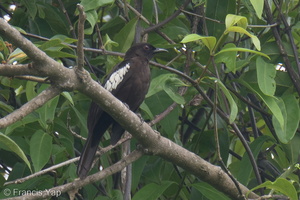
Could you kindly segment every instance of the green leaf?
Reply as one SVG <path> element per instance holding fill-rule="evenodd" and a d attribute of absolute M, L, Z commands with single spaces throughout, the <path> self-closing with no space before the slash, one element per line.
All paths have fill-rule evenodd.
<path fill-rule="evenodd" d="M 237 8 L 236 0 L 215 0 L 211 1 L 206 1 L 206 17 L 217 20 L 222 21 L 225 19 L 228 13 L 235 13 L 237 9 L 236 6 Z M 213 21 L 209 20 L 207 20 L 206 24 L 208 31 L 209 34 L 214 36 L 218 38 L 223 34 L 225 27 L 225 25 L 221 23 L 217 23 Z"/>
<path fill-rule="evenodd" d="M 98 18 L 98 16 L 96 10 L 91 10 L 87 12 L 86 13 L 86 18 L 89 23 L 92 26 L 90 27 L 85 29 L 84 32 L 84 33 L 89 35 L 93 33 L 94 27 L 97 22 Z"/>
<path fill-rule="evenodd" d="M 195 41 L 200 40 L 201 40 L 206 47 L 211 51 L 213 50 L 216 44 L 216 38 L 211 36 L 202 36 L 195 34 L 190 34 L 186 36 L 182 39 L 181 43 L 186 43 Z"/>
<path fill-rule="evenodd" d="M 247 152 L 245 152 L 240 164 L 239 168 L 244 170 L 240 170 L 238 173 L 237 177 L 236 177 L 242 184 L 247 185 L 250 179 L 250 177 L 253 171 L 253 168 L 249 158 L 249 156 Z M 266 141 L 270 140 L 272 139 L 268 136 L 261 136 L 256 139 L 249 145 L 252 153 L 255 159 L 256 159 L 258 155 L 261 150 L 262 146 Z"/>
<path fill-rule="evenodd" d="M 249 89 L 255 93 L 260 97 L 270 110 L 273 114 L 273 118 L 274 117 L 277 119 L 280 126 L 281 127 L 283 128 L 284 126 L 284 118 L 280 108 L 276 101 L 276 98 L 272 96 L 268 96 L 262 93 L 261 92 L 258 88 L 255 88 L 255 86 L 251 86 L 246 82 L 243 80 L 239 79 L 238 81 Z"/>
<path fill-rule="evenodd" d="M 222 54 L 218 54 L 215 59 L 215 62 L 218 63 L 225 63 L 226 65 L 227 71 L 225 72 L 231 72 L 235 73 L 236 71 L 236 66 L 237 52 L 235 51 L 229 51 L 227 52 L 223 52 Z M 235 44 L 231 43 L 224 45 L 223 49 L 232 48 L 236 48 Z"/>
<path fill-rule="evenodd" d="M 30 141 L 30 153 L 33 164 L 35 171 L 36 172 L 40 171 L 47 163 L 49 160 L 51 155 L 52 149 L 52 137 L 47 134 L 41 130 L 39 130 L 35 132 Z"/>
<path fill-rule="evenodd" d="M 264 0 L 250 0 L 251 3 L 255 11 L 258 18 L 261 19 L 264 5 Z"/>
<path fill-rule="evenodd" d="M 248 193 L 250 193 L 252 191 L 257 190 L 257 189 L 266 187 L 266 188 L 274 190 L 287 196 L 291 199 L 289 200 L 298 200 L 298 198 L 296 190 L 292 183 L 293 182 L 291 182 L 287 180 L 282 178 L 279 178 L 274 181 L 275 182 L 267 181 L 265 182 L 258 186 L 257 186 L 249 191 Z"/>
<path fill-rule="evenodd" d="M 47 103 L 42 106 L 41 108 L 37 109 L 37 113 L 38 112 L 40 117 L 39 121 L 44 127 L 45 128 L 47 127 L 46 124 L 51 123 L 53 122 L 55 115 L 57 104 L 58 104 L 59 96 L 57 96 L 55 97 L 47 102 Z"/>
<path fill-rule="evenodd" d="M 19 61 L 24 60 L 28 57 L 27 56 L 20 48 L 16 48 L 10 55 L 9 53 L 8 62 L 10 64 L 11 64 L 16 61 Z"/>
<path fill-rule="evenodd" d="M 250 37 L 254 45 L 259 52 L 261 49 L 261 47 L 259 39 L 258 40 L 257 36 L 251 34 L 245 29 L 241 27 L 235 26 L 230 26 L 232 27 L 228 27 L 225 32 L 225 34 L 229 32 L 237 32 L 241 34 L 245 34 Z"/>
<path fill-rule="evenodd" d="M 141 177 L 147 162 L 149 158 L 150 157 L 144 156 L 141 157 L 141 158 L 136 161 L 132 163 L 132 170 L 134 173 L 132 175 L 132 187 L 134 193 L 138 187 L 138 185 L 140 182 Z"/>
<path fill-rule="evenodd" d="M 95 10 L 102 6 L 109 4 L 111 4 L 115 1 L 113 0 L 82 0 L 81 3 L 81 4 L 84 8 L 85 12 L 89 11 L 90 10 Z"/>
<path fill-rule="evenodd" d="M 207 199 L 211 199 L 226 200 L 230 200 L 230 198 L 229 198 L 221 192 L 217 190 L 213 187 L 207 183 L 203 182 L 199 182 L 199 183 L 192 184 L 192 188 L 193 187 L 206 197 Z"/>
<path fill-rule="evenodd" d="M 23 151 L 12 139 L 0 132 L 0 148 L 2 147 L 4 149 L 13 152 L 23 160 L 31 171 L 31 166 L 26 156 Z"/>
<path fill-rule="evenodd" d="M 218 79 L 213 77 L 209 77 L 209 79 L 213 80 L 217 85 L 218 83 L 218 85 L 225 95 L 230 105 L 230 111 L 229 122 L 230 124 L 233 123 L 236 118 L 238 112 L 238 108 L 233 98 L 228 90 L 222 82 Z"/>
<path fill-rule="evenodd" d="M 246 52 L 253 53 L 258 55 L 263 56 L 269 59 L 271 58 L 267 55 L 261 52 L 252 50 L 250 49 L 242 48 L 238 47 L 236 48 L 225 48 L 224 50 L 224 48 L 220 51 L 215 54 L 215 56 L 220 54 L 223 53 L 232 51 L 239 52 Z"/>
<path fill-rule="evenodd" d="M 132 199 L 133 200 L 141 200 L 139 199 L 148 200 L 156 200 L 161 196 L 162 196 L 166 189 L 176 182 L 167 181 L 163 181 L 161 184 L 151 183 L 145 186 L 140 190 L 136 193 Z"/>
<path fill-rule="evenodd" d="M 13 112 L 13 107 L 4 103 L 3 101 L 0 101 L 0 109 L 4 110 L 9 113 Z"/>
<path fill-rule="evenodd" d="M 259 56 L 256 60 L 256 66 L 257 78 L 258 84 L 260 89 L 265 95 L 272 96 L 275 94 L 276 86 L 275 78 L 276 76 L 276 69 L 274 65 L 266 62 L 260 57 Z"/>
<path fill-rule="evenodd" d="M 53 58 L 76 58 L 76 56 L 72 54 L 61 51 L 57 51 L 47 50 L 44 52 L 49 56 Z"/>
<path fill-rule="evenodd" d="M 32 113 L 28 115 L 21 120 L 16 122 L 9 126 L 5 129 L 5 135 L 10 135 L 15 129 L 20 127 L 21 128 L 22 128 L 31 123 L 38 121 L 38 116 L 36 114 Z"/>
<path fill-rule="evenodd" d="M 48 41 L 43 43 L 41 46 L 39 46 L 40 49 L 44 51 L 47 49 L 52 48 L 50 47 L 55 47 L 61 45 L 61 40 L 59 39 L 52 39 Z"/>
<path fill-rule="evenodd" d="M 150 86 L 149 91 L 146 96 L 147 98 L 163 90 L 167 93 L 172 100 L 179 104 L 184 104 L 185 102 L 184 98 L 178 94 L 175 90 L 180 86 L 185 86 L 185 85 L 177 76 L 173 74 L 168 73 L 166 74 L 162 74 L 154 78 L 151 82 Z"/>
<path fill-rule="evenodd" d="M 62 92 L 61 95 L 65 97 L 71 104 L 73 106 L 74 106 L 74 102 L 72 97 L 69 92 Z"/>
<path fill-rule="evenodd" d="M 23 2 L 25 6 L 28 10 L 27 13 L 32 17 L 30 18 L 34 19 L 37 13 L 37 7 L 36 0 L 23 0 Z"/>
<path fill-rule="evenodd" d="M 135 32 L 136 28 L 136 25 L 138 20 L 139 19 L 135 18 L 130 21 L 115 35 L 114 40 L 116 42 L 120 45 L 114 48 L 114 49 L 120 52 L 126 52 L 131 46 L 134 39 Z"/>
<path fill-rule="evenodd" d="M 27 101 L 29 101 L 35 97 L 37 96 L 35 85 L 36 87 L 37 83 L 38 82 L 28 81 L 27 80 L 26 87 L 26 93 Z"/>
<path fill-rule="evenodd" d="M 294 136 L 299 125 L 300 115 L 299 103 L 298 102 L 295 96 L 291 94 L 287 94 L 282 97 L 282 98 L 278 100 L 278 104 L 280 108 L 284 118 L 284 126 L 282 127 L 280 126 L 278 121 L 276 117 L 273 116 L 272 120 L 275 130 L 276 134 L 281 142 L 285 144 L 286 144 L 292 140 Z"/>
<path fill-rule="evenodd" d="M 86 124 L 86 118 L 81 114 L 83 113 L 80 113 L 74 106 L 70 107 L 73 109 L 76 115 L 79 120 L 79 121 L 84 129 L 85 129 L 84 132 L 88 132 Z"/>
<path fill-rule="evenodd" d="M 248 25 L 248 22 L 246 17 L 242 16 L 235 15 L 231 14 L 228 14 L 226 17 L 225 22 L 227 30 L 228 28 L 233 26 L 236 25 L 244 29 L 246 29 Z"/>

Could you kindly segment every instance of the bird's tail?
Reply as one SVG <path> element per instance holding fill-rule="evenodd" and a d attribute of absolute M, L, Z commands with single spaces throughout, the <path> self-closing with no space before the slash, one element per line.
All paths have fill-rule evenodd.
<path fill-rule="evenodd" d="M 113 120 L 108 114 L 104 112 L 96 125 L 90 130 L 87 141 L 86 142 L 81 155 L 77 169 L 77 173 L 80 178 L 83 179 L 85 178 L 90 170 L 91 167 L 98 147 L 101 139 L 105 132 L 111 124 L 112 124 Z"/>
<path fill-rule="evenodd" d="M 92 143 L 97 142 L 92 140 L 95 138 L 89 137 L 85 144 L 84 148 L 80 157 L 79 163 L 77 169 L 77 173 L 80 178 L 80 179 L 84 179 L 87 175 L 90 170 L 92 164 L 94 159 L 94 154 L 95 156 L 98 146 L 99 145 L 92 145 Z M 100 137 L 98 142 L 99 143 L 101 138 Z"/>

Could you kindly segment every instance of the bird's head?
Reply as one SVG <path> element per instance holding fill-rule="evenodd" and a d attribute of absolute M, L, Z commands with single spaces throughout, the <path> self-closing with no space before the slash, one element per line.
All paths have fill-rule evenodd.
<path fill-rule="evenodd" d="M 125 55 L 125 59 L 129 59 L 135 57 L 144 57 L 148 59 L 149 61 L 154 55 L 155 54 L 161 52 L 167 52 L 167 50 L 165 49 L 160 48 L 156 48 L 150 44 L 146 43 L 138 43 L 134 45 L 129 49 L 128 50 Z"/>

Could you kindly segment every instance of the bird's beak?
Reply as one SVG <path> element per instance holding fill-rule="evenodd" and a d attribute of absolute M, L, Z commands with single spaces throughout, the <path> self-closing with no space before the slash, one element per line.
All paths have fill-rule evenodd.
<path fill-rule="evenodd" d="M 157 48 L 152 52 L 157 53 L 164 52 L 168 52 L 168 50 L 161 48 Z"/>

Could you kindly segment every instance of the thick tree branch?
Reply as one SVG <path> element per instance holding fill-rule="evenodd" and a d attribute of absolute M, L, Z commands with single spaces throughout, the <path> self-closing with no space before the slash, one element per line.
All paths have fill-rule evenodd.
<path fill-rule="evenodd" d="M 25 104 L 20 108 L 16 110 L 10 114 L 0 119 L 0 128 L 4 128 L 20 120 L 32 112 L 45 104 L 45 103 L 61 93 L 61 90 L 56 87 L 50 86 L 49 88 L 45 90 L 37 96 Z"/>

